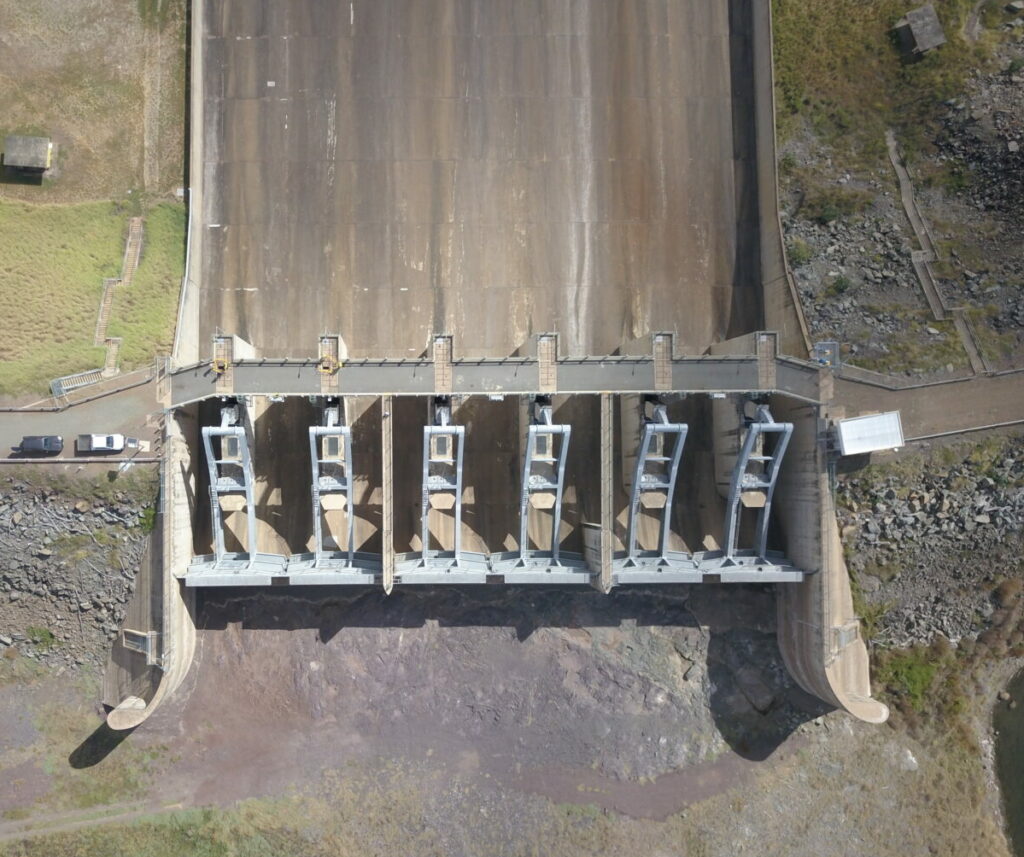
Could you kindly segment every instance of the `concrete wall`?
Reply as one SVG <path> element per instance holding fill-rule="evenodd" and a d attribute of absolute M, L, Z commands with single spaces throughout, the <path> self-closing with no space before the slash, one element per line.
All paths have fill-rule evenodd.
<path fill-rule="evenodd" d="M 770 0 L 754 0 L 752 7 L 754 38 L 754 81 L 756 96 L 757 159 L 761 240 L 761 274 L 763 294 L 764 328 L 779 332 L 779 353 L 802 357 L 809 356 L 810 336 L 791 274 L 786 263 L 779 214 L 776 150 L 774 88 Z"/>
<path fill-rule="evenodd" d="M 202 216 L 204 203 L 203 186 L 203 141 L 204 125 L 202 89 L 203 70 L 202 29 L 199 23 L 203 19 L 205 0 L 192 0 L 190 14 L 191 21 L 189 54 L 190 64 L 189 144 L 188 231 L 186 262 L 179 300 L 179 305 L 172 356 L 177 365 L 188 365 L 200 360 L 199 325 L 201 265 L 203 247 Z"/>
<path fill-rule="evenodd" d="M 163 515 L 158 511 L 154 527 L 141 562 L 132 597 L 128 605 L 122 628 L 144 633 L 151 632 L 163 633 Z M 162 677 L 159 667 L 147 664 L 147 657 L 142 653 L 127 649 L 119 636 L 112 645 L 104 675 L 103 688 L 103 703 L 113 708 L 127 697 L 151 699 Z M 156 640 L 155 647 L 159 649 L 160 641 Z"/>
<path fill-rule="evenodd" d="M 182 425 L 174 420 L 168 420 L 164 440 L 166 463 L 165 476 L 162 487 L 163 525 L 162 567 L 158 585 L 162 586 L 163 614 L 162 632 L 163 650 L 163 672 L 158 684 L 141 689 L 152 696 L 127 695 L 108 716 L 107 723 L 113 729 L 119 730 L 133 728 L 143 722 L 180 684 L 189 670 L 194 653 L 196 636 L 194 592 L 187 589 L 174 573 L 178 569 L 185 570 L 192 557 L 192 515 L 195 506 L 196 482 Z M 195 426 L 194 419 L 185 424 Z"/>
<path fill-rule="evenodd" d="M 868 653 L 859 633 L 859 621 L 854 613 L 849 578 L 843 558 L 834 508 L 825 467 L 825 450 L 819 439 L 819 407 L 775 395 L 771 403 L 774 419 L 794 423 L 794 432 L 779 478 L 774 506 L 785 539 L 787 556 L 799 567 L 817 572 L 799 584 L 778 584 L 778 642 L 785 662 L 792 676 L 805 690 L 867 722 L 883 722 L 889 715 L 885 705 L 871 698 Z"/>

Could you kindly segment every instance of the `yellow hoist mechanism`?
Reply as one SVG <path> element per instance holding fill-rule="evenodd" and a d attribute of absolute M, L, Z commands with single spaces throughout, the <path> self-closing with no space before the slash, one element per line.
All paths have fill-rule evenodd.
<path fill-rule="evenodd" d="M 332 355 L 327 354 L 323 356 L 318 367 L 318 372 L 323 375 L 328 375 L 333 374 L 339 370 L 341 365 L 338 359 Z"/>
<path fill-rule="evenodd" d="M 227 372 L 230 366 L 229 360 L 220 356 L 219 358 L 214 358 L 213 363 L 213 371 L 218 375 L 222 375 Z"/>

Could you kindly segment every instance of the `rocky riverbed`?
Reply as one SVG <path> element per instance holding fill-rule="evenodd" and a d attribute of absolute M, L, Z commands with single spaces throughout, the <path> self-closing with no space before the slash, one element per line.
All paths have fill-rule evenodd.
<path fill-rule="evenodd" d="M 142 523 L 143 507 L 134 491 L 110 491 L 108 496 L 97 497 L 95 492 L 42 485 L 6 475 L 0 485 L 0 648 L 49 664 L 66 666 L 72 669 L 95 667 L 105 663 L 110 644 L 117 634 L 135 584 L 135 578 L 148 536 Z"/>

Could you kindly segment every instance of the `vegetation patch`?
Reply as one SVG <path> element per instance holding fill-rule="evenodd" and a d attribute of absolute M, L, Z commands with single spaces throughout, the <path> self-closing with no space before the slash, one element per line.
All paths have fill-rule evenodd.
<path fill-rule="evenodd" d="M 186 213 L 183 205 L 161 204 L 152 209 L 145 217 L 143 252 L 140 264 L 129 286 L 120 289 L 115 293 L 107 336 L 122 337 L 120 356 L 122 368 L 127 369 L 150 363 L 156 353 L 169 351 L 173 340 L 179 291 L 184 269 L 184 252 L 186 225 Z"/>
<path fill-rule="evenodd" d="M 929 650 L 922 647 L 915 647 L 906 651 L 892 651 L 879 658 L 876 671 L 876 681 L 885 687 L 890 697 L 907 704 L 915 712 L 920 713 L 925 707 L 926 696 L 932 687 L 938 667 Z"/>
<path fill-rule="evenodd" d="M 795 237 L 787 244 L 787 256 L 790 263 L 793 267 L 799 267 L 809 262 L 813 257 L 813 251 L 809 244 L 801 238 Z"/>
<path fill-rule="evenodd" d="M 6 241 L 0 264 L 0 395 L 47 392 L 51 378 L 103 366 L 104 349 L 93 344 L 104 279 L 120 276 L 128 220 L 120 206 L 110 203 L 35 206 L 21 203 L 0 203 L 0 232 Z M 184 267 L 185 207 L 161 203 L 146 215 L 143 257 L 130 285 L 115 292 L 107 334 L 123 338 L 120 355 L 122 369 L 148 364 L 156 353 L 168 350 L 172 342 L 179 289 Z"/>
<path fill-rule="evenodd" d="M 63 206 L 0 202 L 0 232 L 4 243 L 0 265 L 0 395 L 47 391 L 50 378 L 102 366 L 104 351 L 92 345 L 104 278 L 119 276 L 126 222 L 108 202 Z"/>
<path fill-rule="evenodd" d="M 67 4 L 0 0 L 0 14 L 5 38 L 0 107 L 0 134 L 22 132 L 49 137 L 55 142 L 54 168 L 40 185 L 0 184 L 0 198 L 42 202 L 75 202 L 116 199 L 128 188 L 143 187 L 150 194 L 165 195 L 182 184 L 185 116 L 185 28 L 187 5 L 183 0 L 141 0 L 113 4 L 105 0 L 78 0 L 72 14 L 64 14 Z"/>
<path fill-rule="evenodd" d="M 27 639 L 38 648 L 43 651 L 48 651 L 58 644 L 58 639 L 54 633 L 48 628 L 36 626 L 28 626 L 25 630 L 25 634 Z"/>
<path fill-rule="evenodd" d="M 851 590 L 854 612 L 861 619 L 863 635 L 866 640 L 870 642 L 876 638 L 884 617 L 893 606 L 891 602 L 872 602 L 867 600 L 864 591 L 857 575 L 851 571 L 850 574 Z"/>
<path fill-rule="evenodd" d="M 780 134 L 784 139 L 805 123 L 828 143 L 848 155 L 848 164 L 863 161 L 876 163 L 885 158 L 884 132 L 887 127 L 896 127 L 905 146 L 911 152 L 925 143 L 929 129 L 944 108 L 943 102 L 959 94 L 968 75 L 987 63 L 990 53 L 989 40 L 996 36 L 987 32 L 977 44 L 970 44 L 960 35 L 973 0 L 950 0 L 935 4 L 948 41 L 916 62 L 905 62 L 900 56 L 892 26 L 912 7 L 901 0 L 772 0 L 778 121 Z"/>
<path fill-rule="evenodd" d="M 841 218 L 845 218 L 864 211 L 872 202 L 874 196 L 866 191 L 840 186 L 818 185 L 811 184 L 806 176 L 802 176 L 803 183 L 809 186 L 798 212 L 802 216 L 819 224 L 824 225 Z"/>
<path fill-rule="evenodd" d="M 993 321 L 999 314 L 999 308 L 993 305 L 982 307 L 971 307 L 965 313 L 970 320 L 972 328 L 982 353 L 992 364 L 999 366 L 1011 360 L 1017 348 L 1017 333 L 1013 330 L 997 331 L 993 325 Z"/>
<path fill-rule="evenodd" d="M 886 310 L 906 320 L 906 327 L 901 335 L 892 337 L 887 344 L 888 351 L 872 356 L 860 356 L 850 361 L 864 368 L 884 373 L 899 373 L 909 370 L 913 372 L 925 372 L 951 366 L 955 369 L 968 367 L 968 357 L 951 321 L 938 322 L 931 319 L 925 311 L 907 310 L 896 305 Z M 928 332 L 928 328 L 938 331 L 937 335 Z"/>
<path fill-rule="evenodd" d="M 47 804 L 58 809 L 83 809 L 108 805 L 141 797 L 154 769 L 154 765 L 161 755 L 160 746 L 146 749 L 127 739 L 129 733 L 117 733 L 98 721 L 87 703 L 62 700 L 40 708 L 35 726 L 42 736 L 41 745 L 38 749 L 44 770 L 54 778 L 52 792 L 43 800 Z"/>
<path fill-rule="evenodd" d="M 147 534 L 152 533 L 156 526 L 157 512 L 155 505 L 149 505 L 144 508 L 140 514 L 139 525 L 143 532 Z"/>
<path fill-rule="evenodd" d="M 13 480 L 24 482 L 39 488 L 45 488 L 68 498 L 77 498 L 104 503 L 112 501 L 121 495 L 139 508 L 154 504 L 159 485 L 159 469 L 157 465 L 137 465 L 124 472 L 114 471 L 115 479 L 85 478 L 51 470 L 41 470 L 30 465 L 14 465 L 4 471 L 4 475 Z"/>
<path fill-rule="evenodd" d="M 166 25 L 171 15 L 172 10 L 178 6 L 179 0 L 137 0 L 139 14 L 144 24 L 148 27 L 162 30 Z"/>

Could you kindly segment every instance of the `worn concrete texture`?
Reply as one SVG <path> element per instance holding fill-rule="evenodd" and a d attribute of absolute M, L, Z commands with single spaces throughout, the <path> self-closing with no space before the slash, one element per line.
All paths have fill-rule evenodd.
<path fill-rule="evenodd" d="M 750 5 L 716 0 L 508 0 L 354 0 L 350 2 L 229 0 L 205 5 L 203 47 L 202 343 L 217 325 L 245 337 L 267 356 L 315 354 L 317 336 L 326 330 L 341 332 L 350 356 L 407 356 L 422 353 L 432 333 L 454 332 L 457 355 L 504 356 L 517 352 L 537 330 L 558 330 L 564 354 L 645 350 L 650 331 L 672 329 L 684 351 L 699 352 L 713 341 L 757 328 L 761 321 L 759 228 Z"/>

